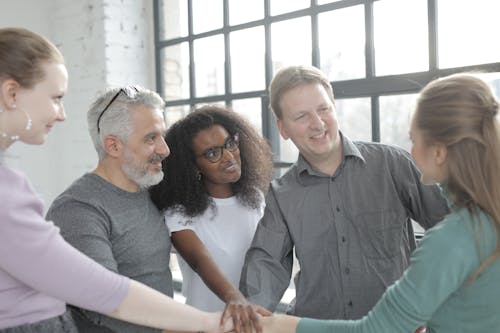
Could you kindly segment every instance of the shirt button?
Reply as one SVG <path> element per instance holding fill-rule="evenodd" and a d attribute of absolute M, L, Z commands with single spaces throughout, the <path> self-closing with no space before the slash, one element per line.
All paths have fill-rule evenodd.
<path fill-rule="evenodd" d="M 337 205 L 336 210 L 338 213 L 340 210 L 340 209 Z"/>
<path fill-rule="evenodd" d="M 348 306 L 350 307 L 354 306 L 353 305 L 352 301 L 349 301 Z"/>
<path fill-rule="evenodd" d="M 346 239 L 343 235 L 341 239 L 343 243 L 344 241 L 345 243 Z"/>
<path fill-rule="evenodd" d="M 345 269 L 345 274 L 349 274 L 350 272 L 350 270 L 347 266 Z"/>

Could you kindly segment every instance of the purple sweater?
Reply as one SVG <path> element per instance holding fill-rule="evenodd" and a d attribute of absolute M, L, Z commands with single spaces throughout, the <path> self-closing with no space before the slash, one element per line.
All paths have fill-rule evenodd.
<path fill-rule="evenodd" d="M 126 296 L 130 280 L 107 270 L 65 242 L 56 226 L 51 222 L 46 222 L 43 217 L 43 205 L 25 176 L 2 165 L 0 160 L 0 329 L 38 321 L 61 315 L 65 310 L 65 302 L 94 311 L 108 313 L 116 309 Z"/>

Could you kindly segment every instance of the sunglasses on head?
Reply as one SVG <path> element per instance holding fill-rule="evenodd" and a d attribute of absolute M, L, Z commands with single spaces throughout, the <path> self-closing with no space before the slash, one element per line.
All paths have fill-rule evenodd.
<path fill-rule="evenodd" d="M 139 92 L 139 88 L 135 86 L 127 86 L 119 89 L 103 109 L 100 114 L 97 120 L 97 133 L 100 133 L 100 121 L 103 115 L 111 105 L 117 98 L 122 92 L 128 97 L 130 98 L 134 98 L 137 93 Z"/>

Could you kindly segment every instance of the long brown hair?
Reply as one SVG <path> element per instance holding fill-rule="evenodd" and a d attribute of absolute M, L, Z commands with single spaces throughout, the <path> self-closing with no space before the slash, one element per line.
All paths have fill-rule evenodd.
<path fill-rule="evenodd" d="M 31 88 L 44 78 L 45 73 L 41 65 L 46 62 L 54 62 L 60 64 L 64 64 L 64 58 L 60 52 L 50 41 L 43 37 L 26 29 L 18 28 L 2 28 L 0 31 L 0 81 L 8 79 L 13 79 L 25 88 Z"/>
<path fill-rule="evenodd" d="M 490 87 L 481 79 L 471 74 L 455 74 L 429 83 L 422 91 L 418 100 L 413 123 L 421 130 L 427 144 L 439 143 L 446 145 L 448 152 L 448 173 L 447 186 L 454 202 L 457 206 L 467 208 L 470 213 L 474 231 L 481 227 L 478 215 L 478 207 L 489 215 L 497 231 L 497 244 L 494 253 L 484 260 L 476 273 L 471 276 L 469 282 L 472 282 L 483 269 L 492 262 L 500 257 L 500 246 L 499 242 L 500 230 L 500 133 L 499 121 L 497 117 L 499 105 Z M 476 236 L 477 247 L 479 251 L 479 240 Z"/>

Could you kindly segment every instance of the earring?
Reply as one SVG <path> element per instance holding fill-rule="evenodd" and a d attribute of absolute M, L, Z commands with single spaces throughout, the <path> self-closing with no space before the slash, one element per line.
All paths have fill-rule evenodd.
<path fill-rule="evenodd" d="M 27 131 L 31 130 L 32 126 L 32 120 L 28 113 L 27 112 L 23 110 L 27 118 L 27 122 L 25 128 L 26 132 Z"/>
<path fill-rule="evenodd" d="M 198 170 L 196 176 L 197 181 L 201 181 L 201 176 L 202 176 L 200 172 Z"/>

